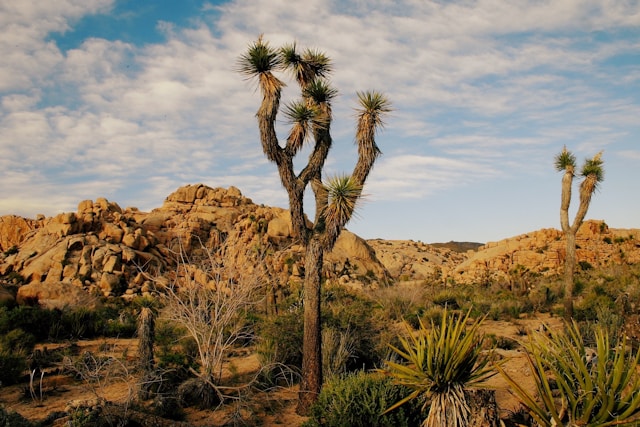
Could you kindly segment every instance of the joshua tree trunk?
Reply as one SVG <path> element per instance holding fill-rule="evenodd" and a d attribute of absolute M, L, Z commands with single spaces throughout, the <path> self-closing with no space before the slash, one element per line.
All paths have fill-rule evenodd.
<path fill-rule="evenodd" d="M 148 307 L 142 307 L 139 317 L 138 334 L 139 342 L 138 346 L 139 360 L 139 364 L 142 374 L 140 390 L 140 397 L 143 399 L 148 399 L 155 375 L 154 370 L 155 366 L 154 361 L 155 322 L 155 314 L 152 308 Z"/>
<path fill-rule="evenodd" d="M 307 246 L 305 264 L 304 294 L 304 323 L 303 340 L 302 377 L 299 400 L 297 409 L 297 413 L 307 413 L 311 405 L 317 400 L 317 396 L 321 389 L 323 381 L 321 341 L 321 276 L 323 260 L 323 249 L 319 238 L 312 238 Z"/>
<path fill-rule="evenodd" d="M 322 184 L 322 170 L 332 143 L 330 128 L 332 117 L 331 102 L 337 93 L 328 83 L 326 77 L 331 71 L 331 62 L 323 53 L 310 50 L 298 55 L 295 44 L 274 50 L 260 37 L 239 60 L 239 71 L 249 77 L 257 77 L 262 95 L 262 102 L 257 114 L 261 143 L 265 156 L 277 165 L 282 185 L 287 190 L 294 237 L 306 247 L 304 290 L 304 323 L 302 380 L 299 398 L 298 413 L 307 414 L 322 387 L 322 369 L 320 300 L 322 277 L 323 254 L 332 248 L 341 231 L 352 216 L 357 202 L 361 196 L 364 183 L 380 151 L 375 143 L 375 132 L 382 124 L 382 115 L 391 109 L 385 97 L 375 92 L 358 94 L 360 106 L 356 138 L 358 145 L 358 160 L 351 177 L 339 178 L 328 184 Z M 299 85 L 302 99 L 286 106 L 285 114 L 292 126 L 284 147 L 279 143 L 274 126 L 280 105 L 281 92 L 284 85 L 272 72 L 285 69 L 291 72 Z M 316 208 L 314 223 L 310 230 L 306 224 L 303 205 L 305 190 L 310 183 L 315 196 Z M 306 166 L 296 175 L 293 168 L 293 160 L 308 139 L 314 139 L 314 145 Z"/>
<path fill-rule="evenodd" d="M 564 290 L 565 294 L 564 299 L 564 315 L 565 319 L 571 319 L 573 316 L 573 299 L 574 277 L 576 262 L 576 233 L 570 228 L 565 232 L 566 244 L 566 254 L 564 276 Z"/>

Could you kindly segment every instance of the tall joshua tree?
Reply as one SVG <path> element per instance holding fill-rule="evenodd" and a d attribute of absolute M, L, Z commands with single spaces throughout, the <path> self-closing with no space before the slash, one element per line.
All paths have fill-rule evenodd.
<path fill-rule="evenodd" d="M 574 273 L 576 265 L 576 234 L 583 221 L 586 214 L 593 194 L 597 188 L 598 184 L 603 181 L 604 177 L 603 161 L 601 159 L 602 151 L 590 159 L 586 159 L 579 174 L 584 178 L 579 187 L 580 203 L 572 224 L 569 223 L 569 208 L 571 200 L 572 186 L 576 168 L 576 157 L 565 147 L 555 158 L 555 166 L 557 171 L 563 171 L 560 216 L 561 226 L 566 238 L 566 253 L 564 279 L 565 295 L 565 318 L 570 319 L 573 315 L 573 301 Z"/>
<path fill-rule="evenodd" d="M 257 116 L 262 148 L 267 158 L 277 166 L 282 185 L 287 191 L 294 237 L 306 247 L 304 289 L 304 322 L 302 379 L 299 397 L 298 413 L 307 413 L 312 403 L 316 400 L 322 385 L 322 372 L 320 298 L 324 252 L 331 250 L 341 231 L 352 216 L 366 180 L 380 152 L 375 140 L 376 131 L 383 125 L 382 116 L 390 110 L 390 102 L 379 92 L 358 93 L 360 107 L 357 111 L 357 129 L 355 138 L 358 149 L 358 159 L 351 175 L 334 178 L 327 183 L 322 183 L 322 170 L 332 144 L 330 129 L 332 118 L 332 101 L 338 92 L 328 83 L 327 77 L 332 71 L 331 61 L 323 52 L 307 49 L 300 53 L 294 43 L 275 50 L 260 36 L 239 59 L 239 71 L 248 77 L 257 79 L 262 95 L 262 101 Z M 285 106 L 284 115 L 292 126 L 285 143 L 280 144 L 275 129 L 276 117 L 280 110 L 281 93 L 285 84 L 273 74 L 279 71 L 289 71 L 298 84 L 301 94 L 300 99 Z M 304 217 L 303 196 L 309 184 L 315 197 L 315 219 L 309 228 Z M 306 141 L 310 141 L 313 145 L 307 164 L 296 174 L 292 161 Z"/>

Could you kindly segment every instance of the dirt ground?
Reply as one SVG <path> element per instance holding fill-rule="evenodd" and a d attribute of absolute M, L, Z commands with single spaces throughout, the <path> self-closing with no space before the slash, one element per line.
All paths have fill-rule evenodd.
<path fill-rule="evenodd" d="M 40 377 L 34 379 L 33 394 L 26 383 L 0 388 L 0 404 L 10 411 L 14 411 L 33 421 L 43 420 L 53 411 L 65 411 L 78 404 L 94 401 L 97 395 L 114 402 L 124 402 L 135 394 L 135 379 L 125 373 L 114 376 L 113 380 L 90 388 L 83 382 L 66 375 L 57 374 L 54 369 L 45 373 L 42 380 L 42 399 L 40 399 Z M 186 409 L 186 421 L 193 426 L 210 426 L 225 425 L 234 412 L 247 417 L 259 418 L 262 426 L 300 426 L 307 418 L 296 415 L 295 410 L 297 395 L 297 386 L 258 396 L 259 404 L 243 407 L 229 405 L 223 409 L 215 411 L 207 410 Z M 512 322 L 486 320 L 482 328 L 487 336 L 521 341 L 526 338 L 526 334 L 545 324 L 552 328 L 559 327 L 562 323 L 561 319 L 538 313 L 536 316 L 522 318 Z M 88 350 L 102 354 L 107 354 L 133 362 L 137 347 L 137 339 L 100 339 L 91 341 L 78 341 L 79 355 Z M 498 354 L 507 360 L 504 370 L 521 384 L 532 384 L 523 353 L 519 348 L 508 350 L 497 350 Z M 499 375 L 495 375 L 489 383 L 496 391 L 496 398 L 502 417 L 507 417 L 510 411 L 517 411 L 520 405 L 516 398 L 508 391 L 506 381 Z M 233 358 L 230 362 L 234 375 L 250 374 L 257 371 L 259 365 L 255 354 L 248 354 Z M 48 349 L 53 349 L 55 345 L 48 345 Z"/>

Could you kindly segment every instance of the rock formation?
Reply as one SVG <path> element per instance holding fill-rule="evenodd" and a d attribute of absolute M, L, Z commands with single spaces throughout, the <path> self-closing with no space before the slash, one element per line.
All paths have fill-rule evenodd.
<path fill-rule="evenodd" d="M 289 214 L 287 210 L 256 205 L 236 188 L 212 188 L 199 184 L 181 187 L 166 198 L 163 206 L 146 213 L 134 208 L 123 208 L 103 198 L 79 202 L 77 211 L 38 220 L 30 220 L 12 216 L 0 218 L 3 254 L 0 258 L 0 275 L 7 286 L 10 276 L 19 286 L 16 297 L 19 303 L 38 303 L 42 305 L 61 308 L 68 305 L 92 305 L 99 296 L 118 296 L 131 297 L 148 294 L 161 282 L 162 273 L 174 269 L 179 255 L 189 258 L 206 248 L 214 253 L 224 245 L 224 261 L 250 268 L 261 261 L 278 289 L 302 279 L 304 248 L 295 245 L 291 237 Z M 366 242 L 346 231 L 332 253 L 326 257 L 327 278 L 351 277 L 357 269 L 361 286 L 367 285 L 380 278 L 386 279 L 389 275 Z"/>
<path fill-rule="evenodd" d="M 197 260 L 205 247 L 211 253 L 223 252 L 217 262 L 232 263 L 245 269 L 260 269 L 269 275 L 272 302 L 303 281 L 304 272 L 304 249 L 292 240 L 289 212 L 285 209 L 256 205 L 236 188 L 213 188 L 198 184 L 181 187 L 167 197 L 162 206 L 149 212 L 142 212 L 135 208 L 123 208 L 103 198 L 81 201 L 76 212 L 64 213 L 50 218 L 26 219 L 11 215 L 0 218 L 0 303 L 5 304 L 14 302 L 62 308 L 73 305 L 93 306 L 101 296 L 133 297 L 148 294 L 172 280 L 164 273 L 175 272 L 179 254 L 194 262 L 190 275 L 205 274 Z M 390 284 L 396 281 L 411 281 L 447 284 L 463 284 L 513 281 L 515 276 L 533 273 L 543 275 L 559 274 L 563 267 L 565 244 L 562 233 L 555 229 L 545 229 L 490 243 L 462 253 L 449 249 L 450 244 L 438 247 L 420 242 L 377 239 L 366 241 L 345 229 L 331 252 L 325 256 L 324 274 L 328 281 L 359 289 Z M 640 262 L 640 230 L 610 229 L 602 220 L 584 222 L 577 235 L 578 261 L 583 268 Z"/>
<path fill-rule="evenodd" d="M 478 283 L 484 281 L 500 281 L 507 282 L 513 279 L 514 274 L 534 273 L 544 275 L 562 274 L 566 250 L 566 244 L 562 231 L 555 229 L 543 229 L 541 230 L 486 244 L 478 249 L 467 253 L 467 259 L 456 267 L 452 276 L 456 283 Z M 597 268 L 617 264 L 634 264 L 640 262 L 640 229 L 610 229 L 604 221 L 588 220 L 583 223 L 576 236 L 577 251 L 577 260 L 580 268 Z"/>

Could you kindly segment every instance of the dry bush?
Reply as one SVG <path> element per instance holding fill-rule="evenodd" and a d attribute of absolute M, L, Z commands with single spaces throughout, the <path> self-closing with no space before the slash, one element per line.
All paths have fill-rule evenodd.
<path fill-rule="evenodd" d="M 215 253 L 203 247 L 199 252 L 200 258 L 193 261 L 183 249 L 178 253 L 175 271 L 168 275 L 170 279 L 169 285 L 164 288 L 161 297 L 164 304 L 163 317 L 183 328 L 188 338 L 194 341 L 197 349 L 198 370 L 192 369 L 195 378 L 184 383 L 178 390 L 180 395 L 184 396 L 184 403 L 188 404 L 196 400 L 203 406 L 209 407 L 224 400 L 238 395 L 237 387 L 222 386 L 223 366 L 231 350 L 235 347 L 251 341 L 254 335 L 252 326 L 247 322 L 247 313 L 261 302 L 264 296 L 263 290 L 267 277 L 260 268 L 261 262 L 250 265 L 238 265 L 224 258 L 223 253 Z"/>

